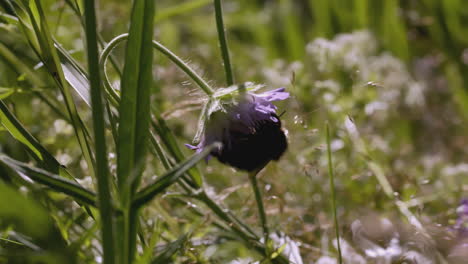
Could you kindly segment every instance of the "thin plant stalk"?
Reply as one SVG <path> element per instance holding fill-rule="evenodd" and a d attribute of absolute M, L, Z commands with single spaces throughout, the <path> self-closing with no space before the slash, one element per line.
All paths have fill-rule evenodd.
<path fill-rule="evenodd" d="M 256 170 L 258 171 L 250 172 L 248 176 L 253 189 L 258 209 L 261 223 L 262 227 L 264 240 L 266 257 L 267 256 L 269 256 L 269 230 L 266 217 L 262 196 L 261 192 L 258 186 L 257 175 L 259 171 L 260 170 Z"/>
<path fill-rule="evenodd" d="M 230 86 L 234 84 L 234 79 L 231 65 L 230 61 L 229 50 L 227 44 L 222 11 L 222 5 L 221 0 L 214 0 L 215 14 L 216 23 L 219 43 L 225 71 L 227 85 Z"/>
<path fill-rule="evenodd" d="M 98 187 L 98 195 L 99 209 L 101 217 L 101 228 L 103 244 L 103 264 L 109 264 L 115 263 L 113 224 L 112 214 L 113 214 L 109 182 L 109 171 L 107 157 L 105 134 L 104 107 L 103 108 L 100 74 L 99 68 L 96 26 L 95 5 L 94 0 L 84 0 L 85 14 L 85 25 L 88 62 L 92 108 L 92 112 L 95 142 L 95 150 L 96 164 L 95 169 Z"/>
<path fill-rule="evenodd" d="M 334 221 L 337 244 L 338 255 L 339 263 L 342 264 L 342 257 L 340 243 L 339 226 L 337 218 L 336 201 L 335 185 L 334 180 L 334 171 L 333 167 L 331 151 L 330 142 L 330 135 L 329 126 L 327 122 L 326 127 L 326 137 L 327 149 L 328 167 L 328 171 L 330 182 L 330 190 L 332 198 L 331 200 L 332 202 L 332 209 Z"/>

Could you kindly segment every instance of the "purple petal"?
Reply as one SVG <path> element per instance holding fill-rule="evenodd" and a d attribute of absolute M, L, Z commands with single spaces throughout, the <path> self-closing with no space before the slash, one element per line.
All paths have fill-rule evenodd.
<path fill-rule="evenodd" d="M 267 114 L 269 114 L 276 113 L 274 105 L 268 104 L 263 105 L 259 104 L 258 103 L 255 107 L 255 110 L 262 113 Z"/>
<path fill-rule="evenodd" d="M 270 102 L 273 101 L 285 100 L 285 99 L 289 98 L 290 95 L 289 92 L 285 92 L 284 93 L 285 89 L 284 87 L 280 88 L 279 88 L 269 91 L 254 95 L 256 96 L 266 100 Z"/>
<path fill-rule="evenodd" d="M 196 150 L 196 153 L 198 153 L 202 151 L 203 150 L 203 146 L 200 145 L 200 144 L 196 146 L 189 144 L 184 144 L 186 147 L 192 150 Z"/>
<path fill-rule="evenodd" d="M 186 147 L 193 150 L 198 149 L 198 146 L 196 146 L 189 144 L 184 144 Z"/>

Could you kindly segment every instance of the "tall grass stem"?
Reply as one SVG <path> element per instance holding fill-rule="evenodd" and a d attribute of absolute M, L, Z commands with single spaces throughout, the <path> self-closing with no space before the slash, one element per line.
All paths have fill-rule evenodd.
<path fill-rule="evenodd" d="M 226 36 L 225 31 L 223 19 L 222 6 L 221 0 L 214 0 L 215 14 L 216 23 L 219 43 L 225 71 L 227 85 L 230 86 L 234 84 L 234 79 L 231 65 L 230 61 L 229 50 L 227 44 Z"/>
<path fill-rule="evenodd" d="M 95 155 L 96 161 L 95 172 L 98 184 L 98 196 L 99 210 L 101 217 L 101 227 L 103 246 L 103 264 L 109 264 L 115 263 L 114 241 L 113 228 L 113 211 L 111 202 L 111 198 L 109 182 L 109 171 L 107 157 L 105 133 L 104 108 L 102 101 L 101 81 L 100 78 L 96 27 L 95 4 L 95 0 L 84 0 L 85 14 L 85 26 L 88 64 L 90 83 L 92 110 L 92 114 L 95 142 Z"/>
<path fill-rule="evenodd" d="M 331 200 L 332 202 L 332 209 L 334 221 L 337 244 L 338 255 L 339 263 L 342 264 L 342 258 L 340 242 L 339 227 L 338 221 L 337 219 L 336 198 L 335 187 L 334 176 L 334 172 L 332 160 L 330 141 L 330 132 L 329 125 L 327 122 L 326 127 L 326 137 L 327 149 L 328 167 L 328 171 L 330 182 L 330 190 L 332 198 Z"/>

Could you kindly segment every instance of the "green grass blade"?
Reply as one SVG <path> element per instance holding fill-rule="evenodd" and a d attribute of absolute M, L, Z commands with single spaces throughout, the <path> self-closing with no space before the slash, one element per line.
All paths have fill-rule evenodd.
<path fill-rule="evenodd" d="M 60 62 L 63 69 L 65 78 L 71 86 L 85 102 L 85 103 L 90 106 L 89 85 L 87 74 L 83 69 L 76 61 L 58 42 L 54 40 L 54 45 L 57 50 Z M 12 54 L 10 55 L 3 45 L 0 42 L 0 55 L 6 59 L 16 68 L 18 72 L 25 73 L 33 83 L 35 86 L 44 86 L 43 81 L 23 63 Z M 16 26 L 21 26 L 19 18 L 11 17 L 11 19 L 7 20 L 8 24 Z M 25 20 L 21 20 L 23 31 L 27 30 L 31 37 L 34 33 L 25 24 Z"/>
<path fill-rule="evenodd" d="M 279 12 L 284 21 L 281 21 L 281 24 L 285 26 L 282 31 L 283 39 L 285 43 L 286 48 L 288 52 L 287 54 L 291 60 L 300 60 L 304 57 L 305 49 L 305 42 L 302 31 L 300 27 L 300 21 L 298 16 L 293 16 L 288 14 L 294 14 L 300 13 L 295 10 L 294 2 L 290 1 L 282 0 L 280 4 Z"/>
<path fill-rule="evenodd" d="M 26 79 L 31 83 L 37 86 L 41 86 L 44 84 L 43 83 L 42 79 L 38 77 L 36 73 L 34 72 L 19 58 L 4 45 L 0 42 L 0 58 L 1 58 L 14 68 L 18 74 L 24 74 L 26 75 Z"/>
<path fill-rule="evenodd" d="M 59 192 L 64 193 L 70 196 L 78 201 L 90 206 L 96 206 L 96 195 L 92 192 L 86 189 L 75 182 L 72 181 L 38 168 L 33 167 L 27 164 L 12 159 L 5 155 L 1 154 L 0 157 L 0 161 L 12 169 L 19 174 L 24 175 L 35 181 L 45 185 L 49 187 L 53 190 Z"/>
<path fill-rule="evenodd" d="M 225 31 L 223 20 L 222 5 L 221 0 L 214 0 L 215 14 L 216 23 L 218 35 L 218 39 L 220 46 L 226 78 L 227 87 L 234 84 L 234 79 L 230 61 L 229 50 L 227 44 L 226 36 Z"/>
<path fill-rule="evenodd" d="M 369 4 L 368 0 L 355 0 L 354 3 L 354 12 L 355 28 L 359 29 L 367 27 L 369 23 Z"/>
<path fill-rule="evenodd" d="M 121 84 L 122 95 L 119 109 L 120 117 L 119 121 L 118 150 L 118 169 L 119 189 L 122 195 L 122 202 L 129 201 L 130 195 L 130 191 L 135 189 L 139 178 L 143 168 L 145 152 L 149 130 L 150 108 L 150 92 L 152 85 L 152 40 L 154 9 L 154 1 L 148 0 L 135 0 L 133 6 L 129 38 L 127 43 L 125 64 Z"/>
<path fill-rule="evenodd" d="M 4 226 L 13 225 L 16 230 L 34 238 L 45 238 L 51 231 L 53 226 L 48 215 L 47 211 L 42 208 L 38 202 L 25 197 L 11 187 L 0 181 L 0 199 L 3 201 L 7 200 L 9 202 L 4 202 L 0 203 L 0 217 L 2 220 L 2 227 Z M 2 251 L 4 246 L 2 242 Z"/>
<path fill-rule="evenodd" d="M 154 108 L 155 115 L 157 122 L 152 122 L 152 126 L 161 138 L 163 143 L 168 151 L 172 156 L 176 162 L 181 162 L 185 159 L 185 155 L 182 152 L 174 135 L 171 130 L 167 125 L 165 121 L 161 116 L 159 112 Z M 197 188 L 201 188 L 203 181 L 202 176 L 199 170 L 195 167 L 187 172 L 196 184 L 191 187 Z"/>
<path fill-rule="evenodd" d="M 464 19 L 463 12 L 465 9 L 464 5 L 464 1 L 458 0 L 446 0 L 444 1 L 440 1 L 441 7 L 441 12 L 443 13 L 446 20 L 445 22 L 447 26 L 448 33 L 458 42 L 464 45 L 468 44 L 468 40 L 466 28 L 466 23 Z M 465 17 L 466 19 L 466 12 Z"/>
<path fill-rule="evenodd" d="M 388 49 L 393 53 L 403 60 L 408 61 L 409 57 L 409 53 L 408 40 L 406 34 L 406 30 L 405 25 L 401 18 L 398 14 L 399 5 L 397 0 L 384 0 L 382 4 L 383 16 L 380 21 L 386 21 L 381 24 L 384 47 Z"/>
<path fill-rule="evenodd" d="M 64 76 L 70 85 L 75 91 L 83 100 L 89 107 L 91 104 L 89 82 L 88 77 L 85 71 L 68 52 L 62 46 L 55 42 L 54 45 L 56 47 L 62 67 L 64 72 Z"/>
<path fill-rule="evenodd" d="M 106 86 L 106 92 L 111 103 L 116 107 L 118 107 L 120 102 L 120 96 L 112 87 L 108 79 L 107 78 L 105 68 L 106 62 L 114 48 L 120 43 L 128 39 L 128 34 L 122 34 L 111 40 L 101 53 L 100 58 L 100 66 L 105 78 L 104 83 Z M 182 60 L 161 44 L 159 42 L 153 41 L 153 47 L 166 56 L 199 85 L 201 89 L 205 91 L 209 95 L 213 93 L 213 89 L 192 69 Z M 166 147 L 177 162 L 182 162 L 185 158 L 172 133 L 158 113 L 156 113 L 156 117 L 159 121 L 157 123 L 153 122 L 153 127 L 157 127 L 157 131 Z M 187 172 L 197 184 L 196 188 L 199 188 L 202 184 L 202 177 L 200 172 L 195 167 Z M 153 147 L 157 148 L 156 141 L 152 140 Z"/>
<path fill-rule="evenodd" d="M 193 1 L 184 2 L 175 6 L 163 9 L 156 13 L 155 20 L 157 22 L 167 19 L 171 18 L 171 17 L 184 14 L 189 13 L 197 9 L 205 6 L 211 2 L 211 0 L 191 0 Z"/>
<path fill-rule="evenodd" d="M 343 263 L 342 260 L 342 255 L 341 251 L 340 242 L 339 227 L 337 218 L 336 201 L 335 187 L 334 176 L 334 171 L 333 167 L 331 150 L 330 143 L 330 135 L 329 126 L 327 122 L 326 127 L 326 137 L 327 149 L 328 167 L 328 171 L 330 182 L 330 187 L 332 206 L 333 216 L 334 220 L 335 230 L 337 242 L 338 257 L 339 261 L 340 264 Z"/>
<path fill-rule="evenodd" d="M 162 221 L 158 220 L 154 225 L 152 229 L 152 234 L 150 235 L 150 239 L 148 243 L 144 248 L 142 254 L 138 259 L 135 264 L 147 264 L 151 262 L 151 259 L 154 254 L 154 250 L 160 238 L 161 234 L 161 232 L 166 229 L 162 229 Z"/>
<path fill-rule="evenodd" d="M 309 4 L 311 8 L 311 12 L 314 19 L 314 36 L 321 37 L 329 37 L 333 34 L 332 16 L 331 5 L 332 5 L 330 0 L 309 0 Z"/>
<path fill-rule="evenodd" d="M 28 8 L 19 9 L 16 11 L 25 12 L 31 23 L 31 26 L 27 24 L 25 20 L 18 16 L 20 24 L 31 46 L 36 52 L 44 64 L 45 67 L 52 77 L 62 93 L 78 142 L 81 148 L 91 174 L 94 174 L 94 166 L 93 155 L 90 148 L 90 143 L 86 135 L 88 134 L 87 129 L 79 116 L 67 81 L 56 49 L 54 45 L 54 42 L 47 23 L 46 17 L 42 9 L 41 2 L 42 1 L 36 0 L 23 4 Z"/>
<path fill-rule="evenodd" d="M 158 133 L 169 152 L 177 162 L 182 162 L 185 158 L 175 138 L 158 111 L 156 107 L 152 107 L 157 121 L 152 123 L 153 129 Z M 183 71 L 208 95 L 213 95 L 213 89 L 192 69 L 182 60 L 159 42 L 153 41 L 153 47 L 169 58 L 174 63 Z M 105 80 L 106 90 L 110 100 L 114 106 L 118 106 L 120 102 L 120 96 L 112 87 L 107 77 L 105 68 L 106 62 L 112 51 L 117 45 L 128 38 L 128 34 L 122 34 L 111 40 L 101 53 L 100 60 L 100 66 L 103 71 Z M 188 171 L 188 173 L 198 186 L 193 186 L 191 187 L 199 188 L 202 184 L 202 174 L 195 168 Z M 152 140 L 153 147 L 158 148 L 155 144 L 158 143 L 154 140 Z"/>
<path fill-rule="evenodd" d="M 34 157 L 41 167 L 45 169 L 49 172 L 53 174 L 57 174 L 68 179 L 73 180 L 75 184 L 79 185 L 74 177 L 55 159 L 53 155 L 48 152 L 22 125 L 7 108 L 4 103 L 0 99 L 0 122 L 4 125 L 14 138 L 26 145 L 30 153 Z M 87 208 L 83 208 L 88 212 L 90 212 Z"/>
<path fill-rule="evenodd" d="M 3 100 L 9 97 L 15 93 L 15 89 L 13 87 L 7 88 L 9 87 L 0 87 L 0 100 Z"/>
<path fill-rule="evenodd" d="M 103 264 L 111 264 L 115 263 L 114 237 L 112 200 L 109 180 L 111 177 L 109 172 L 107 156 L 105 132 L 104 107 L 102 101 L 102 97 L 98 51 L 98 43 L 96 30 L 97 26 L 95 12 L 95 4 L 93 0 L 85 0 L 85 25 L 87 50 L 88 66 L 90 77 L 92 111 L 95 143 L 95 156 L 96 160 L 95 173 L 98 184 L 98 191 L 99 209 L 101 217 L 101 225 L 103 244 Z"/>
<path fill-rule="evenodd" d="M 29 22 L 30 21 L 29 17 L 29 13 L 25 12 L 26 7 L 21 4 L 20 2 L 7 2 L 7 3 L 14 12 L 16 16 L 18 24 L 26 38 L 31 48 L 39 58 L 40 56 L 40 51 L 39 53 L 40 48 L 39 46 L 38 39 L 35 32 L 34 32 L 33 28 Z"/>
<path fill-rule="evenodd" d="M 0 100 L 0 121 L 3 125 L 10 133 L 13 137 L 25 145 L 29 149 L 33 156 L 37 161 L 41 163 L 44 168 L 58 174 L 60 165 L 50 153 L 30 134 L 8 109 L 4 102 Z"/>
<path fill-rule="evenodd" d="M 135 0 L 133 3 L 129 35 L 125 53 L 125 63 L 121 83 L 121 98 L 119 108 L 119 123 L 117 143 L 117 174 L 120 200 L 124 215 L 119 219 L 120 239 L 120 263 L 132 263 L 136 250 L 137 210 L 131 207 L 132 197 L 139 184 L 145 162 L 146 146 L 148 142 L 150 114 L 150 94 L 152 86 L 152 60 L 153 56 L 152 39 L 154 16 L 154 0 Z"/>
<path fill-rule="evenodd" d="M 164 175 L 159 178 L 153 183 L 150 184 L 136 194 L 135 199 L 133 203 L 135 207 L 139 207 L 148 202 L 175 182 L 180 177 L 201 160 L 208 155 L 214 148 L 219 147 L 215 144 L 204 149 L 201 153 L 195 154 L 191 157 L 182 163 L 178 165 Z"/>
<path fill-rule="evenodd" d="M 172 261 L 172 256 L 177 253 L 180 249 L 187 241 L 188 237 L 189 238 L 188 234 L 183 234 L 185 235 L 180 236 L 177 240 L 168 244 L 165 248 L 162 253 L 161 253 L 157 256 L 151 261 L 151 264 L 166 263 L 171 263 Z"/>

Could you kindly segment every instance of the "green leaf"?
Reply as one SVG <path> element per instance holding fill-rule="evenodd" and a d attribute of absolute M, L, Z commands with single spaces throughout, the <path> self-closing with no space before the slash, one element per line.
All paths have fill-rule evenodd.
<path fill-rule="evenodd" d="M 182 15 L 188 13 L 189 13 L 194 10 L 205 6 L 209 4 L 212 0 L 194 0 L 190 1 L 184 2 L 183 3 L 160 10 L 156 15 L 155 20 L 157 22 L 168 19 L 174 16 Z"/>
<path fill-rule="evenodd" d="M 0 121 L 3 125 L 10 133 L 13 137 L 25 145 L 30 151 L 35 159 L 39 161 L 43 166 L 54 173 L 58 173 L 60 165 L 50 153 L 30 134 L 8 109 L 4 102 L 0 100 Z"/>
<path fill-rule="evenodd" d="M 178 165 L 164 175 L 157 179 L 154 183 L 150 184 L 146 187 L 136 194 L 135 199 L 133 203 L 135 207 L 139 207 L 148 202 L 152 199 L 157 195 L 162 192 L 175 182 L 176 180 L 205 157 L 209 155 L 214 148 L 219 148 L 219 144 L 212 144 L 199 153 L 194 155 L 182 163 Z"/>
<path fill-rule="evenodd" d="M 15 17 L 5 13 L 1 12 L 0 15 L 0 21 L 4 22 L 8 24 L 18 25 L 18 19 Z"/>
<path fill-rule="evenodd" d="M 185 158 L 175 138 L 156 107 L 152 107 L 157 121 L 153 121 L 152 125 L 154 129 L 159 135 L 163 143 L 177 162 L 182 162 Z M 153 47 L 166 56 L 191 78 L 202 90 L 210 96 L 213 96 L 214 91 L 201 77 L 182 60 L 168 49 L 158 42 L 153 41 Z M 119 95 L 114 91 L 107 79 L 105 68 L 106 61 L 112 50 L 120 43 L 128 38 L 128 34 L 122 34 L 111 40 L 101 53 L 101 69 L 103 69 L 105 78 L 105 83 L 108 89 L 107 90 L 108 95 L 114 105 L 118 106 L 120 99 Z M 190 184 L 197 189 L 202 185 L 202 176 L 195 166 L 194 168 L 188 171 L 188 173 L 195 182 L 196 186 Z M 157 142 L 153 137 L 152 139 L 152 144 L 155 149 L 159 149 Z M 218 94 L 218 96 L 222 96 L 226 94 Z"/>
<path fill-rule="evenodd" d="M 46 211 L 38 204 L 32 200 L 26 198 L 10 187 L 1 182 L 0 183 L 0 200 L 5 201 L 0 203 L 0 217 L 2 225 L 13 225 L 15 229 L 28 235 L 37 238 L 45 238 L 52 229 L 52 225 Z"/>
<path fill-rule="evenodd" d="M 148 140 L 150 113 L 150 92 L 153 84 L 152 79 L 152 38 L 154 15 L 154 0 L 135 0 L 133 5 L 129 35 L 126 49 L 125 62 L 121 84 L 121 90 L 122 94 L 119 109 L 120 114 L 118 136 L 118 165 L 117 172 L 119 183 L 119 188 L 122 195 L 122 202 L 130 202 L 131 193 L 136 189 L 144 166 L 146 147 Z"/>
<path fill-rule="evenodd" d="M 0 100 L 6 99 L 7 98 L 15 92 L 15 89 L 14 88 L 0 87 Z"/>
<path fill-rule="evenodd" d="M 72 197 L 78 201 L 91 206 L 96 206 L 96 195 L 92 192 L 86 189 L 75 182 L 69 180 L 41 169 L 37 168 L 10 158 L 6 155 L 0 154 L 0 161 L 12 169 L 21 176 L 26 176 L 35 181 L 45 185 L 49 187 L 53 190 L 59 192 L 64 193 Z"/>
<path fill-rule="evenodd" d="M 90 173 L 94 174 L 94 167 L 93 154 L 91 151 L 87 136 L 88 132 L 78 113 L 67 81 L 55 46 L 53 38 L 48 27 L 46 17 L 43 11 L 40 0 L 33 0 L 29 1 L 23 1 L 23 8 L 16 8 L 15 11 L 17 12 L 19 21 L 22 29 L 30 44 L 31 48 L 35 51 L 49 73 L 53 78 L 62 93 L 74 130 L 85 159 L 90 169 Z M 29 18 L 30 25 L 25 21 Z"/>
<path fill-rule="evenodd" d="M 152 126 L 161 138 L 164 145 L 165 145 L 169 152 L 174 158 L 176 162 L 182 162 L 185 158 L 185 157 L 181 150 L 175 137 L 163 118 L 161 116 L 157 110 L 155 110 L 155 116 L 158 122 L 152 122 Z M 199 170 L 195 167 L 187 172 L 195 182 L 196 186 L 191 186 L 199 189 L 202 185 L 202 176 Z"/>
<path fill-rule="evenodd" d="M 47 211 L 36 201 L 23 195 L 4 183 L 0 182 L 0 200 L 5 201 L 0 204 L 0 224 L 2 228 L 5 227 L 12 228 L 8 235 L 9 246 L 2 243 L 2 260 L 6 259 L 8 263 L 48 263 L 52 264 L 59 263 L 76 263 L 76 254 L 68 249 L 64 240 L 60 235 L 60 233 L 54 226 L 48 211 Z M 8 247 L 14 245 L 14 250 Z"/>
<path fill-rule="evenodd" d="M 271 260 L 277 258 L 284 250 L 288 244 L 286 243 L 282 245 L 277 249 L 273 252 L 272 251 L 270 258 L 269 256 L 269 260 Z"/>
<path fill-rule="evenodd" d="M 152 259 L 154 249 L 160 237 L 161 233 L 161 232 L 165 229 L 161 228 L 162 221 L 158 220 L 154 225 L 154 226 L 148 245 L 145 246 L 142 253 L 137 260 L 135 264 L 146 264 L 151 262 L 151 257 Z"/>
<path fill-rule="evenodd" d="M 90 77 L 92 112 L 95 142 L 95 156 L 96 160 L 95 173 L 98 181 L 99 209 L 101 217 L 101 227 L 103 240 L 104 264 L 113 264 L 116 260 L 116 255 L 114 249 L 114 239 L 113 216 L 112 199 L 109 179 L 112 179 L 109 170 L 107 156 L 105 132 L 104 107 L 102 100 L 102 92 L 99 68 L 98 45 L 96 29 L 97 28 L 95 12 L 95 4 L 93 0 L 85 0 L 85 23 L 87 54 Z M 85 91 L 88 88 L 84 87 Z"/>
<path fill-rule="evenodd" d="M 119 258 L 121 263 L 132 263 L 136 250 L 136 234 L 138 214 L 138 210 L 132 208 L 132 197 L 139 184 L 144 169 L 146 149 L 148 142 L 150 114 L 150 96 L 153 83 L 152 76 L 152 63 L 153 55 L 152 44 L 155 0 L 135 0 L 133 3 L 128 41 L 126 46 L 124 67 L 121 82 L 121 98 L 119 108 L 119 123 L 117 139 L 117 175 L 120 198 L 123 214 L 118 220 L 119 238 Z"/>
<path fill-rule="evenodd" d="M 38 86 L 42 86 L 44 84 L 43 83 L 42 79 L 38 77 L 36 73 L 29 68 L 26 64 L 22 62 L 22 59 L 18 58 L 14 53 L 10 51 L 8 47 L 0 43 L 0 57 L 13 67 L 18 74 L 23 74 L 27 77 L 29 82 L 34 85 Z"/>
<path fill-rule="evenodd" d="M 180 236 L 177 240 L 168 244 L 164 249 L 162 253 L 161 253 L 151 261 L 151 264 L 164 263 L 171 263 L 172 256 L 178 251 L 181 249 L 181 248 L 186 242 L 189 237 L 188 234 L 183 234 L 185 235 Z"/>
<path fill-rule="evenodd" d="M 72 87 L 78 94 L 88 106 L 91 106 L 90 92 L 89 83 L 88 77 L 85 71 L 73 58 L 62 46 L 55 42 L 55 46 L 57 50 L 63 70 L 65 78 Z"/>

